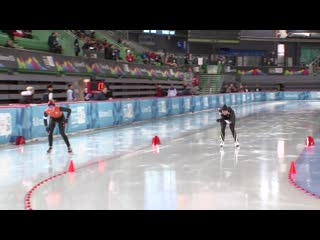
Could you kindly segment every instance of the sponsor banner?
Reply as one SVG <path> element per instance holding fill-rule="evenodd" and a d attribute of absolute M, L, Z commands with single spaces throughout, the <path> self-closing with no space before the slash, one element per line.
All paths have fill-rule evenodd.
<path fill-rule="evenodd" d="M 71 73 L 85 73 L 99 75 L 129 76 L 134 77 L 146 77 L 178 79 L 183 79 L 184 77 L 185 71 L 181 69 L 175 69 L 167 67 L 160 67 L 142 64 L 135 64 L 102 59 L 78 57 L 66 56 L 56 54 L 41 52 L 36 52 L 17 49 L 1 48 L 0 55 L 0 68 L 7 68 L 28 70 L 48 72 L 49 71 Z"/>

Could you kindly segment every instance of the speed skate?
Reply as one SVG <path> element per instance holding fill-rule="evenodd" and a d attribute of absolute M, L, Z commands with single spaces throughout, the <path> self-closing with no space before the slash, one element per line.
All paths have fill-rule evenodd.
<path fill-rule="evenodd" d="M 237 141 L 233 143 L 235 144 L 234 145 L 236 149 L 240 149 L 240 145 L 238 141 Z M 225 146 L 225 142 L 223 141 L 221 141 L 220 144 L 220 148 L 223 148 Z"/>

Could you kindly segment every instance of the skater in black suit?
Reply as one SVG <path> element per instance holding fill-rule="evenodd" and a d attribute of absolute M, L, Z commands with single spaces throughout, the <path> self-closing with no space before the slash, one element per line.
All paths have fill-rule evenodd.
<path fill-rule="evenodd" d="M 235 142 L 235 146 L 238 147 L 239 147 L 239 145 L 236 132 L 235 129 L 236 118 L 234 110 L 232 108 L 225 105 L 220 109 L 219 107 L 218 110 L 221 117 L 222 118 L 215 120 L 218 122 L 220 122 L 221 128 L 221 140 L 220 147 L 223 147 L 224 145 L 225 133 L 225 129 L 228 123 L 230 125 L 230 129 L 232 133 Z"/>

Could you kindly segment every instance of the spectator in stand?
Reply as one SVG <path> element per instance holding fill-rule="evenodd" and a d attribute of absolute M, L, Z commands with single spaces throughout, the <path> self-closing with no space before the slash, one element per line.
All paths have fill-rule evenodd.
<path fill-rule="evenodd" d="M 48 41 L 48 45 L 50 49 L 51 52 L 61 54 L 62 52 L 62 48 L 60 44 L 58 43 L 57 39 L 58 33 L 56 32 L 51 32 L 53 33 L 49 36 Z"/>
<path fill-rule="evenodd" d="M 177 60 L 177 59 L 173 54 L 172 65 L 174 67 L 178 67 Z"/>
<path fill-rule="evenodd" d="M 67 101 L 73 101 L 77 100 L 75 98 L 75 92 L 74 92 L 72 84 L 68 84 L 67 97 Z"/>
<path fill-rule="evenodd" d="M 29 85 L 26 89 L 26 91 L 22 91 L 21 94 L 22 98 L 20 102 L 20 103 L 27 104 L 33 103 L 34 88 L 30 86 Z"/>
<path fill-rule="evenodd" d="M 185 65 L 189 65 L 190 63 L 190 59 L 189 58 L 190 54 L 188 52 L 185 57 L 184 62 Z"/>
<path fill-rule="evenodd" d="M 84 30 L 79 30 L 80 34 L 84 36 L 82 37 L 86 37 L 86 31 Z"/>
<path fill-rule="evenodd" d="M 88 89 L 86 87 L 83 94 L 84 98 L 85 101 L 89 101 L 92 97 L 92 94 L 90 93 L 88 93 Z"/>
<path fill-rule="evenodd" d="M 249 92 L 248 86 L 246 84 L 244 88 L 245 92 Z"/>
<path fill-rule="evenodd" d="M 98 50 L 99 51 L 104 49 L 104 47 L 101 41 L 98 40 L 98 42 L 97 40 L 95 46 L 96 50 Z"/>
<path fill-rule="evenodd" d="M 226 93 L 232 93 L 237 92 L 237 90 L 233 84 L 230 84 L 228 88 L 226 89 Z"/>
<path fill-rule="evenodd" d="M 13 33 L 14 36 L 20 38 L 24 38 L 24 34 L 22 30 L 15 30 Z"/>
<path fill-rule="evenodd" d="M 8 48 L 17 48 L 19 47 L 15 44 L 14 44 L 12 40 L 7 40 L 6 44 L 4 46 Z"/>
<path fill-rule="evenodd" d="M 219 93 L 226 93 L 227 88 L 228 90 L 229 84 L 225 83 L 221 89 L 221 92 Z"/>
<path fill-rule="evenodd" d="M 15 40 L 14 35 L 15 30 L 2 30 L 3 32 L 8 34 L 9 38 L 13 41 Z"/>
<path fill-rule="evenodd" d="M 200 89 L 198 85 L 194 86 L 194 84 L 191 90 L 191 94 L 194 95 L 200 95 Z"/>
<path fill-rule="evenodd" d="M 24 38 L 27 38 L 32 39 L 33 38 L 32 34 L 32 30 L 22 30 L 23 34 L 24 34 Z"/>
<path fill-rule="evenodd" d="M 162 86 L 160 85 L 159 84 L 156 88 L 156 96 L 158 97 L 162 97 L 163 95 Z"/>
<path fill-rule="evenodd" d="M 92 42 L 89 38 L 87 38 L 85 43 L 82 47 L 83 52 L 83 56 L 88 57 L 90 57 L 90 53 L 92 49 L 93 50 L 95 49 Z"/>
<path fill-rule="evenodd" d="M 256 92 L 260 92 L 261 90 L 261 89 L 257 84 L 255 90 Z"/>
<path fill-rule="evenodd" d="M 105 58 L 105 59 L 112 60 L 113 58 L 113 49 L 111 44 L 107 44 L 104 50 Z"/>
<path fill-rule="evenodd" d="M 177 91 L 173 84 L 171 84 L 169 89 L 168 90 L 168 95 L 166 96 L 171 97 L 175 97 L 177 95 Z"/>
<path fill-rule="evenodd" d="M 106 39 L 104 39 L 104 42 L 103 40 L 102 44 L 105 49 L 108 45 L 108 43 Z"/>
<path fill-rule="evenodd" d="M 96 38 L 94 30 L 91 30 L 91 34 L 89 35 L 94 42 Z"/>
<path fill-rule="evenodd" d="M 194 74 L 192 81 L 193 86 L 198 86 L 199 84 L 198 77 L 195 75 Z"/>
<path fill-rule="evenodd" d="M 107 87 L 104 87 L 100 92 L 95 95 L 94 96 L 92 100 L 112 100 L 112 92 L 110 90 L 109 91 Z"/>
<path fill-rule="evenodd" d="M 131 63 L 135 61 L 135 57 L 134 56 L 129 49 L 127 52 L 126 58 L 127 62 L 131 62 Z"/>
<path fill-rule="evenodd" d="M 285 87 L 284 84 L 280 83 L 279 86 L 279 91 L 285 91 Z"/>
<path fill-rule="evenodd" d="M 83 50 L 89 50 L 89 49 L 92 45 L 90 40 L 88 38 L 82 47 Z"/>
<path fill-rule="evenodd" d="M 42 101 L 42 103 L 47 103 L 52 100 L 54 100 L 53 97 L 53 87 L 52 85 L 48 85 L 47 88 L 47 92 L 43 94 Z"/>
<path fill-rule="evenodd" d="M 160 55 L 156 55 L 155 62 L 156 66 L 161 66 L 162 64 L 162 60 Z"/>
<path fill-rule="evenodd" d="M 141 59 L 142 59 L 144 64 L 149 64 L 150 62 L 149 55 L 147 51 L 146 51 L 142 53 L 141 54 Z"/>
<path fill-rule="evenodd" d="M 239 88 L 238 91 L 239 92 L 245 92 L 245 86 L 241 83 Z"/>
<path fill-rule="evenodd" d="M 116 61 L 120 60 L 120 50 L 113 45 L 112 47 L 113 49 L 112 55 L 112 59 Z"/>
<path fill-rule="evenodd" d="M 150 60 L 150 64 L 154 64 L 156 56 L 157 55 L 153 52 L 152 51 L 149 55 Z"/>
<path fill-rule="evenodd" d="M 183 87 L 185 87 L 181 93 L 181 96 L 185 96 L 192 95 L 192 93 L 191 88 L 189 84 L 187 84 Z"/>
<path fill-rule="evenodd" d="M 80 51 L 80 47 L 78 39 L 75 39 L 74 44 L 74 46 L 75 56 L 79 56 Z"/>
<path fill-rule="evenodd" d="M 184 60 L 184 64 L 187 65 L 189 64 L 189 60 L 187 56 L 186 56 Z"/>

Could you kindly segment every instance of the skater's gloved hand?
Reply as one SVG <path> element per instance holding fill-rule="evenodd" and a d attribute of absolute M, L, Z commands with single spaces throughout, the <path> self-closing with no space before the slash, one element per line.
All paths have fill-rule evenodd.
<path fill-rule="evenodd" d="M 231 124 L 231 121 L 227 120 L 224 121 L 228 124 Z"/>
<path fill-rule="evenodd" d="M 216 122 L 221 122 L 221 119 L 216 119 Z"/>

